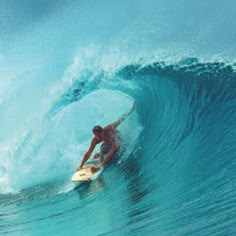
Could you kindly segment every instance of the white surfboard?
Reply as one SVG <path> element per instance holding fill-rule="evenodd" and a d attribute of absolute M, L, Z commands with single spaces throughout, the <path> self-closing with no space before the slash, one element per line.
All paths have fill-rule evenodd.
<path fill-rule="evenodd" d="M 93 161 L 86 163 L 81 170 L 75 172 L 71 179 L 71 181 L 76 183 L 81 182 L 92 180 L 94 179 L 102 172 L 103 168 L 102 168 L 98 171 L 94 173 L 91 172 L 91 167 L 95 167 L 99 165 L 99 161 Z"/>

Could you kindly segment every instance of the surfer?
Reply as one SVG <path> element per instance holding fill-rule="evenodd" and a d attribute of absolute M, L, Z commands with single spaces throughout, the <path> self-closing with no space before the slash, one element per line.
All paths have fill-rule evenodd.
<path fill-rule="evenodd" d="M 100 153 L 95 154 L 94 157 L 95 159 L 100 158 L 100 166 L 94 167 L 91 168 L 92 173 L 94 173 L 99 170 L 102 166 L 106 164 L 119 149 L 121 140 L 120 139 L 119 132 L 116 128 L 130 115 L 135 108 L 135 103 L 134 103 L 130 111 L 122 116 L 120 119 L 113 123 L 103 128 L 100 126 L 96 126 L 93 128 L 93 132 L 94 136 L 92 140 L 89 148 L 87 152 L 86 152 L 80 165 L 76 170 L 77 171 L 82 170 L 83 166 L 87 161 L 92 153 L 96 145 L 102 142 L 103 142 L 100 149 Z"/>

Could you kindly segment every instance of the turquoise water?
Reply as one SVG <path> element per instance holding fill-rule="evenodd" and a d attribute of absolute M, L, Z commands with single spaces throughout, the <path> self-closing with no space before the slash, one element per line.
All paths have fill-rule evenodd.
<path fill-rule="evenodd" d="M 48 1 L 43 0 L 18 2 L 10 0 L 1 2 L 0 23 L 0 113 L 0 235 L 182 235 L 234 235 L 236 231 L 235 153 L 236 135 L 235 118 L 236 92 L 235 88 L 236 76 L 236 61 L 235 1 L 231 0 L 224 2 L 207 0 L 201 3 L 191 0 L 169 1 L 163 0 L 127 1 L 74 1 L 70 0 Z M 99 124 L 104 126 L 114 121 L 131 108 L 134 100 L 137 108 L 120 127 L 123 143 L 122 154 L 114 164 L 108 166 L 94 181 L 75 187 L 70 179 L 90 144 L 93 126 Z"/>

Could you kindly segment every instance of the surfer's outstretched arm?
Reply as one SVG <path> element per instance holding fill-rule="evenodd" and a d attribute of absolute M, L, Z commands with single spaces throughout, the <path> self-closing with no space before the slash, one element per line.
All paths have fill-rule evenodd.
<path fill-rule="evenodd" d="M 114 129 L 122 123 L 134 110 L 135 108 L 135 103 L 133 103 L 133 105 L 131 109 L 128 113 L 123 114 L 120 118 L 120 119 L 109 125 L 109 127 L 115 128 Z"/>
<path fill-rule="evenodd" d="M 96 139 L 94 137 L 89 148 L 87 152 L 86 152 L 80 165 L 76 170 L 77 171 L 81 170 L 82 169 L 84 164 L 86 163 L 93 151 L 97 143 L 98 143 Z"/>

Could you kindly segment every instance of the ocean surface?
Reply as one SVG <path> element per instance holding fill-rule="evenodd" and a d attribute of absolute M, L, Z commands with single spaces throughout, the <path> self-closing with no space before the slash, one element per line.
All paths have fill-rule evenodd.
<path fill-rule="evenodd" d="M 0 235 L 26 236 L 49 235 L 102 235 L 219 236 L 236 235 L 236 41 L 236 2 L 232 0 L 225 1 L 165 0 L 50 0 L 1 0 L 0 9 Z M 135 101 L 135 110 L 119 127 L 123 142 L 122 149 L 114 164 L 108 165 L 96 179 L 76 187 L 70 180 L 88 148 L 93 135 L 91 130 L 96 125 L 105 126 L 117 120 L 132 107 Z"/>

